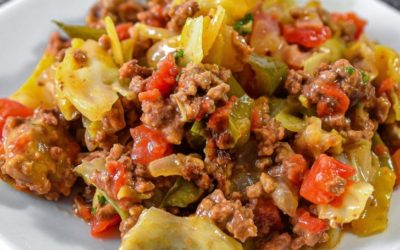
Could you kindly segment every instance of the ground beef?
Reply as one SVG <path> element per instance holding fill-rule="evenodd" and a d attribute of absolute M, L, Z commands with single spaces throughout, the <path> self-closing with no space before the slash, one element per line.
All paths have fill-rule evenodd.
<path fill-rule="evenodd" d="M 88 149 L 92 151 L 98 147 L 104 149 L 110 149 L 114 143 L 116 143 L 118 139 L 117 132 L 125 128 L 126 124 L 124 114 L 125 116 L 124 108 L 123 108 L 121 100 L 117 100 L 117 102 L 113 105 L 111 110 L 105 113 L 101 121 L 101 127 L 95 130 L 95 135 L 91 136 L 89 131 L 86 131 L 85 142 Z"/>
<path fill-rule="evenodd" d="M 260 246 L 259 249 L 264 250 L 289 250 L 291 245 L 291 241 L 292 241 L 291 237 L 288 233 L 284 233 L 282 234 L 273 236 L 272 239 L 271 239 Z"/>
<path fill-rule="evenodd" d="M 260 128 L 253 129 L 253 133 L 254 133 L 259 144 L 258 145 L 259 150 L 258 155 L 261 157 L 270 156 L 273 154 L 274 150 L 277 146 L 279 141 L 283 139 L 284 135 L 284 128 L 273 118 L 269 117 L 265 119 L 267 120 L 264 125 Z"/>
<path fill-rule="evenodd" d="M 147 2 L 148 8 L 148 9 L 138 13 L 137 18 L 138 16 L 139 21 L 145 24 L 156 27 L 165 27 L 170 18 L 168 14 L 169 8 L 169 2 L 171 1 L 165 0 L 151 0 Z"/>
<path fill-rule="evenodd" d="M 75 183 L 76 177 L 73 171 L 73 167 L 76 162 L 77 155 L 80 149 L 79 145 L 69 136 L 66 124 L 59 113 L 53 110 L 36 109 L 32 117 L 28 118 L 11 117 L 6 120 L 3 136 L 4 156 L 4 163 L 0 166 L 2 175 L 13 183 L 19 188 L 44 197 L 50 200 L 57 200 L 61 194 L 67 196 L 69 195 L 73 184 Z"/>
<path fill-rule="evenodd" d="M 385 124 L 381 125 L 382 127 L 379 132 L 382 137 L 383 141 L 390 147 L 388 148 L 395 149 L 400 148 L 400 125 L 397 121 L 396 123 Z"/>
<path fill-rule="evenodd" d="M 196 215 L 210 218 L 213 222 L 217 224 L 220 228 L 228 232 L 236 238 L 243 242 L 248 238 L 257 236 L 257 228 L 254 223 L 253 218 L 253 212 L 248 208 L 242 206 L 241 202 L 237 200 L 235 201 L 227 200 L 221 190 L 217 189 L 211 194 L 202 200 L 198 207 L 196 211 Z"/>
<path fill-rule="evenodd" d="M 174 6 L 169 10 L 168 15 L 169 15 L 171 19 L 167 24 L 167 28 L 174 31 L 178 32 L 181 31 L 181 30 L 185 23 L 187 18 L 194 16 L 194 15 L 198 10 L 199 12 L 199 5 L 196 1 L 192 0 L 189 0 L 179 5 Z"/>
<path fill-rule="evenodd" d="M 208 174 L 216 180 L 218 184 L 218 188 L 222 190 L 225 194 L 229 194 L 231 190 L 230 189 L 231 184 L 229 180 L 232 174 L 233 163 L 231 155 L 228 151 L 219 149 L 216 145 L 216 142 L 212 139 L 207 139 L 206 145 L 204 149 L 206 169 Z"/>
<path fill-rule="evenodd" d="M 281 216 L 278 208 L 274 204 L 272 200 L 267 198 L 261 198 L 257 200 L 257 203 L 253 211 L 254 215 L 254 221 L 257 228 L 258 233 L 258 237 L 263 237 L 268 236 L 271 231 L 277 231 L 283 229 L 283 224 Z"/>
<path fill-rule="evenodd" d="M 102 153 L 95 152 L 91 153 L 82 160 L 82 162 L 86 162 L 98 157 L 104 157 L 105 154 L 106 168 L 111 165 L 120 164 L 123 166 L 126 181 L 122 184 L 138 194 L 130 199 L 118 200 L 114 191 L 115 179 L 108 171 L 96 171 L 90 178 L 91 182 L 98 188 L 105 192 L 110 197 L 116 201 L 118 201 L 118 205 L 126 211 L 142 202 L 141 197 L 151 198 L 153 195 L 156 187 L 152 178 L 147 178 L 136 174 L 136 168 L 139 168 L 133 162 L 130 155 L 131 149 L 129 146 L 125 146 L 115 143 L 109 152 L 100 152 Z"/>
<path fill-rule="evenodd" d="M 207 126 L 211 132 L 211 134 L 215 141 L 218 148 L 221 149 L 229 149 L 233 147 L 235 143 L 232 133 L 229 127 L 229 120 L 233 105 L 236 101 L 236 97 L 232 97 L 225 105 L 219 108 L 211 115 L 209 120 Z"/>
<path fill-rule="evenodd" d="M 139 12 L 143 11 L 144 7 L 138 1 L 134 0 L 99 0 L 90 10 L 86 18 L 87 25 L 94 28 L 104 28 L 104 18 L 109 15 L 115 23 L 131 22 L 135 22 L 138 20 L 137 15 Z"/>
<path fill-rule="evenodd" d="M 121 237 L 123 237 L 137 222 L 144 208 L 140 205 L 135 205 L 129 209 L 129 217 L 121 222 L 119 229 L 121 233 Z"/>
<path fill-rule="evenodd" d="M 177 154 L 177 161 L 179 161 L 181 166 L 183 167 L 182 170 L 182 177 L 187 180 L 189 181 L 193 181 L 201 188 L 205 190 L 209 189 L 211 185 L 211 180 L 206 171 L 205 165 L 203 160 L 201 159 L 199 155 L 191 154 L 189 155 Z"/>
<path fill-rule="evenodd" d="M 260 178 L 260 183 L 264 192 L 267 194 L 271 194 L 275 189 L 277 186 L 277 184 L 273 178 L 269 175 L 265 173 L 261 173 Z"/>
<path fill-rule="evenodd" d="M 296 224 L 293 228 L 293 233 L 299 236 L 293 240 L 291 244 L 291 249 L 296 250 L 302 249 L 305 246 L 311 247 L 315 247 L 316 244 L 325 242 L 327 241 L 329 236 L 328 236 L 326 232 L 313 233 L 308 230 L 304 230 L 303 227 L 299 226 Z"/>
<path fill-rule="evenodd" d="M 160 131 L 164 134 L 166 139 L 169 143 L 176 144 L 180 144 L 184 134 L 184 129 L 183 129 L 185 122 L 181 120 L 181 116 L 175 103 L 168 98 L 164 99 L 161 95 L 157 100 L 144 100 L 141 105 L 143 113 L 141 117 L 141 121 L 145 124 L 156 129 Z"/>
<path fill-rule="evenodd" d="M 217 66 L 218 65 L 198 64 L 190 64 L 183 69 L 175 92 L 171 97 L 173 101 L 181 106 L 184 110 L 186 119 L 192 121 L 196 119 L 199 120 L 205 116 L 205 115 L 213 113 L 216 109 L 220 102 L 225 103 L 228 99 L 227 94 L 230 88 L 227 82 L 231 75 L 230 71 Z"/>
<path fill-rule="evenodd" d="M 136 76 L 139 76 L 143 78 L 144 79 L 150 76 L 152 76 L 151 75 L 153 71 L 149 68 L 141 66 L 138 64 L 138 60 L 134 59 L 128 62 L 124 63 L 121 67 L 119 71 L 120 77 L 122 79 L 131 79 Z"/>
<path fill-rule="evenodd" d="M 382 123 L 386 121 L 388 117 L 391 106 L 392 106 L 390 100 L 386 97 L 388 96 L 381 96 L 376 100 L 376 104 L 374 112 L 373 111 L 374 116 L 379 123 Z"/>

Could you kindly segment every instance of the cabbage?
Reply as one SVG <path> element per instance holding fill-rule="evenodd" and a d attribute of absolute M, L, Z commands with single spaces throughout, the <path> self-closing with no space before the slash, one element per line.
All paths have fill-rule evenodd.
<path fill-rule="evenodd" d="M 151 250 L 160 250 L 158 249 L 169 250 L 187 249 L 198 250 L 209 250 L 213 249 L 224 250 L 239 250 L 243 249 L 241 244 L 224 233 L 207 218 L 195 216 L 187 217 L 178 217 L 157 208 L 152 208 L 143 211 L 134 227 L 128 231 L 122 239 L 122 243 L 119 250 L 138 250 L 142 249 Z"/>
<path fill-rule="evenodd" d="M 105 158 L 101 157 L 94 159 L 90 161 L 84 161 L 74 169 L 75 173 L 82 177 L 86 184 L 89 185 L 95 186 L 91 179 L 95 173 L 99 172 L 106 171 L 105 166 L 106 162 Z M 122 219 L 126 219 L 130 215 L 125 211 L 114 201 L 102 190 L 98 188 L 97 187 L 97 192 L 106 198 L 106 199 L 111 205 L 118 213 Z"/>
<path fill-rule="evenodd" d="M 310 156 L 318 157 L 321 154 L 328 151 L 329 152 L 336 155 L 340 154 L 343 150 L 342 145 L 343 139 L 339 133 L 335 130 L 331 130 L 329 133 L 321 128 L 322 124 L 321 120 L 316 117 L 310 117 L 306 119 L 306 126 L 304 130 L 298 134 L 295 140 L 294 144 L 296 149 L 301 152 Z"/>
<path fill-rule="evenodd" d="M 46 108 L 51 108 L 56 106 L 56 101 L 52 90 L 53 86 L 39 85 L 38 81 L 44 71 L 49 69 L 55 61 L 55 57 L 45 52 L 31 75 L 23 85 L 14 93 L 10 97 L 10 99 L 17 101 L 33 109 L 42 106 Z"/>
<path fill-rule="evenodd" d="M 357 179 L 363 181 L 368 182 L 372 182 L 378 169 L 379 165 L 373 164 L 372 157 L 371 141 L 363 139 L 354 144 L 347 146 L 344 150 L 345 155 L 346 155 L 350 165 L 357 169 Z"/>
<path fill-rule="evenodd" d="M 296 215 L 296 211 L 298 206 L 298 197 L 289 187 L 282 179 L 277 182 L 277 186 L 271 195 L 272 199 L 273 200 L 275 205 L 286 214 L 292 217 Z"/>
<path fill-rule="evenodd" d="M 198 188 L 195 184 L 180 177 L 181 178 L 178 178 L 174 185 L 168 192 L 165 196 L 162 205 L 165 205 L 177 207 L 184 208 L 186 207 L 192 203 L 200 199 L 200 198 L 204 192 L 204 191 Z"/>
<path fill-rule="evenodd" d="M 315 52 L 308 58 L 303 62 L 304 71 L 310 75 L 314 73 L 322 63 L 332 63 L 336 61 L 341 58 L 342 58 L 344 51 L 345 46 L 344 42 L 340 39 L 336 38 L 333 38 L 328 40 L 322 45 L 321 45 L 317 52 Z"/>
<path fill-rule="evenodd" d="M 91 121 L 97 121 L 101 120 L 104 114 L 111 109 L 113 105 L 118 99 L 118 95 L 111 85 L 116 82 L 118 82 L 119 74 L 117 66 L 114 64 L 113 59 L 98 43 L 92 40 L 84 41 L 80 39 L 74 39 L 72 42 L 72 47 L 67 50 L 63 60 L 56 69 L 56 87 L 59 91 L 58 96 L 58 103 L 61 107 L 65 101 L 70 102 L 80 113 Z M 87 63 L 83 67 L 77 64 L 74 58 L 74 53 L 80 50 L 87 54 Z M 61 109 L 64 115 L 66 112 Z"/>
<path fill-rule="evenodd" d="M 166 176 L 182 175 L 183 174 L 183 170 L 182 155 L 172 154 L 171 155 L 155 160 L 149 163 L 148 168 L 148 169 L 150 173 L 153 177 Z"/>
<path fill-rule="evenodd" d="M 119 39 L 115 26 L 112 20 L 109 16 L 107 16 L 104 21 L 106 30 L 111 42 L 111 48 L 114 60 L 117 65 L 122 65 L 124 62 L 124 57 L 120 40 Z"/>
<path fill-rule="evenodd" d="M 148 66 L 155 68 L 157 67 L 158 62 L 166 58 L 168 54 L 173 52 L 177 50 L 178 49 L 180 45 L 179 36 L 173 36 L 175 37 L 170 37 L 170 38 L 159 41 L 152 46 L 146 53 L 146 58 Z"/>
<path fill-rule="evenodd" d="M 225 10 L 221 7 L 219 5 L 213 18 L 211 19 L 207 16 L 200 16 L 196 18 L 188 18 L 184 26 L 180 37 L 181 47 L 184 48 L 184 56 L 182 62 L 184 65 L 190 62 L 195 63 L 200 63 L 203 59 L 209 52 L 217 38 L 223 23 L 225 15 Z"/>
<path fill-rule="evenodd" d="M 87 26 L 69 25 L 55 20 L 51 20 L 71 38 L 80 38 L 85 40 L 90 39 L 97 40 L 104 34 L 107 32 L 103 29 L 99 29 L 93 28 Z"/>
<path fill-rule="evenodd" d="M 343 197 L 342 204 L 338 207 L 329 204 L 325 205 L 317 205 L 318 215 L 319 219 L 328 219 L 331 227 L 337 228 L 346 223 L 348 223 L 359 218 L 363 211 L 366 205 L 368 198 L 370 197 L 374 190 L 373 186 L 371 184 L 364 182 L 356 182 L 348 187 Z"/>

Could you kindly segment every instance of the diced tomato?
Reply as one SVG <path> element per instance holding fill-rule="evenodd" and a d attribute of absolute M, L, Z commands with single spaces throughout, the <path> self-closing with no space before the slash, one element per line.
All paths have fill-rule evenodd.
<path fill-rule="evenodd" d="M 294 43 L 308 48 L 312 48 L 317 47 L 323 44 L 327 40 L 332 37 L 332 33 L 329 27 L 323 25 L 321 28 L 311 27 L 296 27 L 292 25 L 283 25 L 283 34 L 286 41 L 290 43 Z"/>
<path fill-rule="evenodd" d="M 150 90 L 139 93 L 138 98 L 140 102 L 146 101 L 153 102 L 154 102 L 161 98 L 161 94 L 159 90 L 157 89 L 154 89 Z"/>
<path fill-rule="evenodd" d="M 16 116 L 23 117 L 27 117 L 32 115 L 33 111 L 29 108 L 15 101 L 5 98 L 0 98 L 0 138 L 2 137 L 2 133 L 5 122 L 8 116 L 9 117 Z"/>
<path fill-rule="evenodd" d="M 359 17 L 358 15 L 352 12 L 348 12 L 350 13 L 331 13 L 332 20 L 337 23 L 340 22 L 344 22 L 355 26 L 356 28 L 355 37 L 353 38 L 357 39 L 363 34 L 365 26 L 366 26 L 367 22 Z"/>
<path fill-rule="evenodd" d="M 392 156 L 393 166 L 394 164 L 396 175 L 396 185 L 400 185 L 400 149 L 397 149 L 393 155 Z"/>
<path fill-rule="evenodd" d="M 309 214 L 311 213 L 308 212 L 304 212 L 298 219 L 297 225 L 305 231 L 315 234 L 321 233 L 329 229 L 329 228 L 328 224 L 324 221 Z"/>
<path fill-rule="evenodd" d="M 121 41 L 129 38 L 130 37 L 129 32 L 129 28 L 132 27 L 132 23 L 128 22 L 129 23 L 122 23 L 116 26 L 116 30 L 119 38 Z"/>
<path fill-rule="evenodd" d="M 156 130 L 149 128 L 145 125 L 141 125 L 130 130 L 132 136 L 134 140 L 134 142 L 131 155 L 134 162 L 145 165 L 155 160 L 163 157 L 168 155 L 172 153 L 172 146 L 167 141 L 162 133 Z"/>
<path fill-rule="evenodd" d="M 349 183 L 352 182 L 348 179 L 351 177 L 357 172 L 353 167 L 346 165 L 335 159 L 324 154 L 321 154 L 317 160 L 315 161 L 308 174 L 305 178 L 300 189 L 300 195 L 309 201 L 316 204 L 328 204 L 341 195 L 338 195 L 329 190 L 327 183 L 331 183 L 336 177 L 340 177 L 344 179 Z"/>
<path fill-rule="evenodd" d="M 179 73 L 179 69 L 175 62 L 175 60 L 172 53 L 163 60 L 159 62 L 157 66 L 159 68 L 153 74 L 149 80 L 146 85 L 146 90 L 158 89 L 164 97 L 168 96 L 175 88 L 177 83 L 176 78 Z"/>
<path fill-rule="evenodd" d="M 109 218 L 103 218 L 99 219 L 97 216 L 92 218 L 91 225 L 91 235 L 94 237 L 101 237 L 105 231 L 106 231 L 112 227 L 118 225 L 121 221 L 121 219 L 119 215 L 117 214 Z"/>
<path fill-rule="evenodd" d="M 377 92 L 379 96 L 383 95 L 383 94 L 388 92 L 393 88 L 394 84 L 393 80 L 390 78 L 386 78 L 388 79 L 383 80 L 380 84 L 378 88 L 378 90 Z"/>
<path fill-rule="evenodd" d="M 13 146 L 13 149 L 14 153 L 21 153 L 25 151 L 26 151 L 27 147 L 29 142 L 32 141 L 32 136 L 29 134 L 21 134 L 15 141 L 12 146 Z"/>
<path fill-rule="evenodd" d="M 344 114 L 349 107 L 350 101 L 348 97 L 344 91 L 334 84 L 326 84 L 321 87 L 320 92 L 325 98 L 317 103 L 317 115 L 320 117 L 336 114 Z"/>
<path fill-rule="evenodd" d="M 118 196 L 117 195 L 121 187 L 126 184 L 127 178 L 126 169 L 125 165 L 119 162 L 115 161 L 112 161 L 107 163 L 106 168 L 108 173 L 112 176 L 113 180 L 113 192 L 114 198 Z"/>

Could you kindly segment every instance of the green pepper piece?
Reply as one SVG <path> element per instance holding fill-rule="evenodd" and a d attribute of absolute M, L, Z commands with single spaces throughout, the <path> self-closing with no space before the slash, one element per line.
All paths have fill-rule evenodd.
<path fill-rule="evenodd" d="M 393 171 L 387 167 L 381 167 L 378 172 L 373 183 L 374 189 L 373 197 L 369 200 L 363 213 L 360 218 L 356 220 L 351 223 L 353 233 L 354 233 L 360 236 L 367 236 L 375 234 L 383 231 L 387 228 L 388 222 L 388 214 L 390 202 L 396 177 Z"/>
<path fill-rule="evenodd" d="M 300 132 L 304 130 L 306 126 L 306 124 L 304 120 L 300 118 L 290 114 L 285 110 L 283 111 L 282 111 L 275 116 L 275 119 L 281 123 L 282 127 L 292 132 Z"/>
<path fill-rule="evenodd" d="M 241 98 L 237 99 L 233 105 L 229 118 L 229 129 L 233 138 L 234 146 L 236 147 L 245 144 L 248 140 L 250 136 L 250 131 L 251 123 L 250 119 L 252 110 L 254 105 L 254 100 L 247 95 L 243 95 Z"/>
<path fill-rule="evenodd" d="M 98 29 L 87 27 L 89 26 L 71 25 L 65 24 L 61 22 L 54 20 L 51 21 L 54 23 L 62 30 L 71 38 L 80 38 L 86 40 L 90 39 L 97 40 L 104 34 L 107 32 L 103 29 Z"/>
<path fill-rule="evenodd" d="M 191 128 L 187 134 L 186 133 L 188 143 L 192 148 L 197 149 L 203 148 L 205 144 L 207 136 L 206 135 L 206 127 L 203 121 L 198 121 L 194 122 Z"/>
<path fill-rule="evenodd" d="M 191 182 L 179 177 L 172 188 L 169 190 L 164 199 L 161 205 L 162 207 L 166 205 L 171 206 L 183 208 L 198 200 L 204 192 L 204 190 L 202 190 L 196 186 L 196 185 Z"/>
<path fill-rule="evenodd" d="M 243 89 L 239 82 L 233 77 L 230 77 L 228 80 L 228 84 L 230 85 L 230 89 L 228 93 L 229 96 L 232 96 L 241 97 L 247 93 L 243 90 Z"/>
<path fill-rule="evenodd" d="M 255 76 L 257 84 L 259 88 L 259 95 L 272 95 L 283 81 L 286 79 L 288 72 L 288 68 L 286 64 L 276 58 L 263 56 L 259 56 L 255 54 L 251 54 L 248 61 L 250 65 L 255 72 Z"/>
<path fill-rule="evenodd" d="M 386 146 L 378 133 L 375 133 L 372 139 L 372 148 L 374 153 L 378 156 L 381 168 L 382 167 L 387 167 L 391 170 L 394 171 L 394 167 L 389 150 L 387 146 Z"/>

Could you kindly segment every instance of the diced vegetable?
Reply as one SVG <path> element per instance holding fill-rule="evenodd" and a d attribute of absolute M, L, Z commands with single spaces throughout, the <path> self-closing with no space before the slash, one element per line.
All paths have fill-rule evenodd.
<path fill-rule="evenodd" d="M 177 82 L 176 78 L 179 73 L 179 70 L 175 62 L 173 54 L 169 54 L 165 59 L 159 62 L 157 66 L 157 70 L 154 72 L 149 81 L 146 82 L 146 90 L 158 89 L 162 95 L 162 96 L 167 97 L 175 89 Z"/>
<path fill-rule="evenodd" d="M 388 222 L 388 215 L 390 203 L 391 198 L 396 177 L 393 171 L 387 167 L 383 165 L 379 170 L 375 179 L 373 183 L 374 189 L 373 194 L 371 198 L 368 202 L 365 209 L 360 218 L 352 222 L 352 231 L 356 234 L 360 236 L 367 236 L 378 233 L 383 231 L 387 228 Z"/>
<path fill-rule="evenodd" d="M 41 106 L 48 108 L 56 107 L 56 101 L 52 92 L 50 86 L 43 85 L 38 83 L 39 78 L 45 70 L 48 70 L 55 61 L 55 57 L 50 54 L 45 52 L 44 54 L 36 66 L 34 70 L 30 76 L 22 86 L 15 92 L 10 96 L 10 99 L 17 101 L 33 109 L 34 108 Z"/>
<path fill-rule="evenodd" d="M 168 54 L 176 52 L 180 45 L 179 36 L 176 36 L 156 42 L 147 52 L 146 55 L 147 64 L 151 67 L 156 68 L 159 61 L 160 61 L 166 58 Z M 179 49 L 183 54 L 184 56 L 184 51 L 183 49 Z M 180 62 L 182 58 L 181 58 L 175 63 L 180 63 Z"/>
<path fill-rule="evenodd" d="M 332 249 L 337 246 L 340 242 L 342 234 L 342 230 L 339 228 L 330 228 L 327 232 L 327 233 L 329 237 L 328 241 L 317 245 L 317 249 L 321 250 L 325 250 Z"/>
<path fill-rule="evenodd" d="M 321 205 L 330 203 L 343 194 L 337 194 L 331 191 L 326 183 L 331 183 L 339 178 L 343 179 L 348 183 L 343 183 L 347 186 L 351 177 L 356 174 L 356 170 L 352 167 L 344 164 L 335 159 L 324 154 L 322 154 L 313 164 L 310 171 L 303 181 L 300 191 L 300 195 L 309 201 L 315 204 Z"/>
<path fill-rule="evenodd" d="M 99 29 L 93 28 L 86 26 L 74 25 L 70 25 L 54 20 L 52 20 L 55 24 L 67 34 L 71 39 L 74 38 L 78 38 L 86 40 L 89 39 L 96 40 L 96 41 L 103 35 L 107 32 L 103 29 Z"/>
<path fill-rule="evenodd" d="M 105 231 L 106 231 L 110 228 L 117 225 L 121 222 L 121 219 L 119 215 L 117 214 L 116 214 L 109 218 L 101 218 L 101 219 L 96 216 L 94 217 L 93 218 L 91 222 L 91 235 L 94 237 L 101 237 Z"/>
<path fill-rule="evenodd" d="M 296 210 L 298 206 L 298 198 L 299 198 L 294 191 L 292 191 L 289 187 L 283 180 L 279 180 L 277 186 L 274 191 L 271 195 L 271 197 L 277 207 L 281 210 L 286 214 L 292 217 L 296 215 Z"/>
<path fill-rule="evenodd" d="M 335 228 L 339 227 L 345 223 L 348 223 L 359 218 L 361 215 L 366 205 L 368 199 L 374 190 L 373 186 L 371 184 L 363 182 L 356 182 L 348 187 L 344 195 L 340 206 L 334 206 L 329 204 L 321 205 L 317 205 L 318 215 L 320 219 L 328 219 L 330 222 L 330 226 Z"/>
<path fill-rule="evenodd" d="M 120 40 L 114 24 L 112 20 L 109 16 L 107 16 L 104 21 L 106 30 L 111 42 L 111 48 L 114 60 L 117 65 L 122 65 L 124 62 L 124 57 Z"/>
<path fill-rule="evenodd" d="M 164 136 L 160 131 L 146 127 L 145 125 L 141 125 L 130 130 L 131 135 L 134 140 L 131 156 L 134 162 L 137 163 L 146 165 L 151 162 L 158 159 L 168 155 L 172 153 L 172 148 L 170 144 L 166 140 Z"/>
<path fill-rule="evenodd" d="M 354 37 L 354 39 L 359 39 L 363 33 L 364 32 L 364 28 L 366 24 L 366 21 L 362 19 L 356 14 L 352 12 L 348 12 L 350 13 L 331 13 L 331 16 L 334 22 L 338 23 L 339 22 L 343 22 L 347 24 L 345 25 L 354 25 L 356 29 Z"/>
<path fill-rule="evenodd" d="M 296 27 L 292 25 L 283 25 L 283 35 L 288 43 L 294 43 L 308 48 L 312 48 L 320 46 L 332 36 L 332 33 L 329 27 L 325 26 L 320 28 L 314 27 Z"/>
<path fill-rule="evenodd" d="M 165 205 L 183 208 L 198 200 L 204 192 L 204 191 L 200 189 L 194 184 L 193 183 L 182 178 L 178 178 L 174 185 L 168 192 L 165 196 L 163 201 L 163 205 Z"/>
<path fill-rule="evenodd" d="M 118 94 L 111 86 L 112 83 L 118 82 L 119 76 L 118 69 L 114 63 L 112 57 L 96 42 L 92 40 L 83 41 L 75 38 L 72 42 L 72 47 L 67 50 L 63 60 L 56 69 L 56 86 L 59 90 L 58 101 L 59 105 L 63 105 L 66 100 L 70 102 L 82 115 L 92 121 L 97 121 L 101 120 L 104 114 L 111 109 L 113 105 L 118 98 Z M 84 62 L 77 62 L 73 55 L 76 53 L 85 53 L 87 60 Z"/>
<path fill-rule="evenodd" d="M 0 98 L 0 141 L 2 137 L 3 128 L 8 117 L 18 116 L 19 117 L 27 117 L 32 115 L 33 111 L 29 108 L 25 106 L 24 105 L 12 100 L 4 98 Z"/>
<path fill-rule="evenodd" d="M 121 23 L 116 26 L 116 31 L 118 35 L 119 40 L 122 41 L 129 38 L 130 37 L 129 32 L 129 28 L 132 27 L 133 24 L 131 22 L 127 22 L 125 23 Z"/>
<path fill-rule="evenodd" d="M 143 249 L 149 250 L 166 249 L 182 249 L 205 250 L 213 249 L 226 250 L 239 250 L 243 249 L 241 244 L 224 233 L 207 218 L 194 216 L 188 217 L 178 217 L 157 208 L 151 208 L 142 212 L 137 223 L 123 238 L 120 250 Z"/>
<path fill-rule="evenodd" d="M 281 123 L 282 127 L 283 127 L 288 130 L 294 132 L 299 132 L 303 131 L 306 126 L 306 124 L 304 120 L 297 117 L 288 113 L 287 111 L 281 111 L 283 112 L 279 112 L 275 117 L 275 119 Z"/>
<path fill-rule="evenodd" d="M 152 176 L 154 177 L 165 176 L 182 175 L 183 173 L 183 168 L 181 160 L 181 157 L 175 154 L 171 154 L 171 155 L 152 161 L 148 166 L 149 171 Z"/>
<path fill-rule="evenodd" d="M 239 146 L 245 144 L 248 140 L 250 136 L 250 131 L 251 123 L 250 118 L 253 106 L 254 106 L 254 100 L 246 95 L 244 95 L 240 98 L 233 104 L 229 118 L 229 129 L 232 135 L 233 139 L 234 147 Z"/>
<path fill-rule="evenodd" d="M 80 176 L 81 176 L 87 185 L 91 185 L 95 186 L 91 179 L 93 175 L 97 172 L 102 172 L 106 171 L 106 163 L 105 158 L 96 158 L 90 161 L 84 161 L 73 170 Z M 129 215 L 128 212 L 121 209 L 119 205 L 113 200 L 103 191 L 99 189 L 96 190 L 98 190 L 98 194 L 104 196 L 108 203 L 110 203 L 113 208 L 117 211 L 119 215 L 122 219 L 126 219 Z"/>
<path fill-rule="evenodd" d="M 343 57 L 344 49 L 345 49 L 345 45 L 343 41 L 337 38 L 331 38 L 321 45 L 317 52 L 314 52 L 313 55 L 308 58 L 303 62 L 304 72 L 308 73 L 310 75 L 314 73 L 321 64 L 322 63 L 332 63 L 339 59 Z"/>
<path fill-rule="evenodd" d="M 206 141 L 206 127 L 203 121 L 197 121 L 195 122 L 194 122 L 190 130 L 187 134 L 187 140 L 190 146 L 195 149 L 203 149 Z"/>
<path fill-rule="evenodd" d="M 315 117 L 310 117 L 306 119 L 306 127 L 303 131 L 299 133 L 295 140 L 294 145 L 298 151 L 310 156 L 317 157 L 322 153 L 329 152 L 335 155 L 340 154 L 343 150 L 342 145 L 343 139 L 339 133 L 335 129 L 328 132 L 322 129 L 322 122 L 319 118 Z"/>
<path fill-rule="evenodd" d="M 261 56 L 265 55 L 266 51 L 270 52 L 273 56 L 276 51 L 278 51 L 283 41 L 282 37 L 280 35 L 280 29 L 279 22 L 270 15 L 265 12 L 255 12 L 254 19 L 254 23 L 252 29 L 250 40 L 250 45 L 254 48 L 254 52 Z"/>
<path fill-rule="evenodd" d="M 195 63 L 200 63 L 203 59 L 204 54 L 203 51 L 203 40 L 204 22 L 204 18 L 205 17 L 201 16 L 194 19 L 190 18 L 187 19 L 185 24 L 183 28 L 180 40 L 181 41 L 181 45 L 184 49 L 184 57 L 182 61 L 184 65 L 190 62 Z"/>
<path fill-rule="evenodd" d="M 230 89 L 228 93 L 229 96 L 232 96 L 241 97 L 247 93 L 243 90 L 243 89 L 239 82 L 232 76 L 232 77 L 228 79 L 228 83 L 230 87 Z"/>
<path fill-rule="evenodd" d="M 255 72 L 256 76 L 256 80 L 258 87 L 258 94 L 263 95 L 272 95 L 282 82 L 286 79 L 288 72 L 288 68 L 286 64 L 272 57 L 259 56 L 253 53 L 249 58 L 249 63 Z"/>
<path fill-rule="evenodd" d="M 325 231 L 329 228 L 328 224 L 326 222 L 314 217 L 308 212 L 304 212 L 298 219 L 298 221 L 297 225 L 305 231 L 315 234 L 321 233 Z"/>
<path fill-rule="evenodd" d="M 233 27 L 238 33 L 242 35 L 246 35 L 250 33 L 251 32 L 252 24 L 254 20 L 252 13 L 248 13 L 241 19 L 236 22 Z"/>
<path fill-rule="evenodd" d="M 328 97 L 322 100 L 317 103 L 317 113 L 319 117 L 321 117 L 336 114 L 344 114 L 347 110 L 348 109 L 350 104 L 350 100 L 349 98 L 344 91 L 334 84 L 332 84 L 328 83 L 321 86 L 321 90 L 320 91 L 321 95 Z M 331 102 L 327 101 L 328 100 L 335 100 L 335 105 L 331 105 Z"/>
<path fill-rule="evenodd" d="M 352 145 L 348 145 L 344 150 L 345 155 L 346 155 L 349 162 L 357 171 L 356 177 L 358 181 L 363 181 L 371 183 L 373 180 L 378 169 L 379 165 L 373 164 L 373 161 L 371 152 L 372 148 L 371 145 L 371 141 L 363 139 L 357 142 Z"/>

